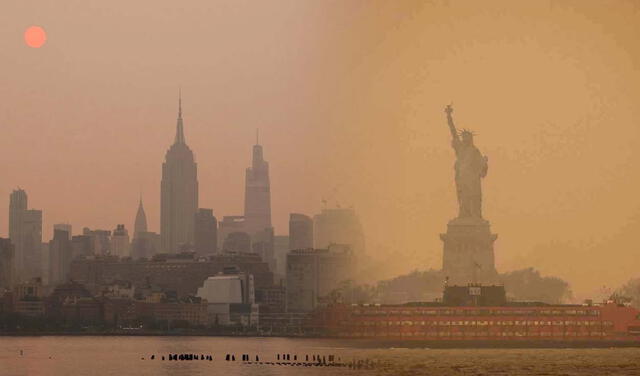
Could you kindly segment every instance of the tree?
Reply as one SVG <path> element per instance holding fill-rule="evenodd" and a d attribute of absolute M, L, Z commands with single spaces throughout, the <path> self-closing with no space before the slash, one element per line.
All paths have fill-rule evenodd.
<path fill-rule="evenodd" d="M 620 288 L 616 290 L 615 294 L 621 296 L 630 298 L 632 305 L 640 309 L 640 278 L 633 278 Z"/>

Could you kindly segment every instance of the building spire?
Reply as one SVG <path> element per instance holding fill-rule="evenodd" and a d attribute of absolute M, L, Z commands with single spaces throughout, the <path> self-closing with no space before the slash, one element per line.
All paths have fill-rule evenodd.
<path fill-rule="evenodd" d="M 181 86 L 179 89 L 179 110 L 178 117 L 181 118 L 182 118 L 182 114 L 181 101 Z"/>
<path fill-rule="evenodd" d="M 259 128 L 257 128 L 256 131 L 256 145 L 259 145 Z"/>
<path fill-rule="evenodd" d="M 178 114 L 177 125 L 176 134 L 174 142 L 174 144 L 180 144 L 178 143 L 184 144 L 185 142 L 183 126 L 182 112 L 181 99 L 181 87 L 179 90 L 179 103 Z"/>
<path fill-rule="evenodd" d="M 142 198 L 142 194 L 140 194 L 139 205 L 135 219 L 134 226 L 134 239 L 137 239 L 142 232 L 147 232 L 147 223 L 146 214 L 143 207 Z"/>

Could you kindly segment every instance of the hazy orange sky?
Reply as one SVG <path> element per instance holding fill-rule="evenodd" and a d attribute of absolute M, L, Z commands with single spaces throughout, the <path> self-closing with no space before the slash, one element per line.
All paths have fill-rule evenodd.
<path fill-rule="evenodd" d="M 7 236 L 8 195 L 17 185 L 28 191 L 30 207 L 44 210 L 45 241 L 50 237 L 52 224 L 69 221 L 77 234 L 84 227 L 112 229 L 120 222 L 131 228 L 141 191 L 152 231 L 158 230 L 160 166 L 174 135 L 178 86 L 182 86 L 186 141 L 195 152 L 199 170 L 200 206 L 212 208 L 217 217 L 242 213 L 244 175 L 257 127 L 271 167 L 273 214 L 277 234 L 286 234 L 288 214 L 293 211 L 314 214 L 320 210 L 322 197 L 346 206 L 354 205 L 362 217 L 370 253 L 390 265 L 380 278 L 418 268 L 440 267 L 442 246 L 438 235 L 456 213 L 452 149 L 442 107 L 453 101 L 457 124 L 477 132 L 476 144 L 489 158 L 489 173 L 484 182 L 484 214 L 499 235 L 495 248 L 499 272 L 530 266 L 567 279 L 578 297 L 597 294 L 603 286 L 616 287 L 640 270 L 640 122 L 640 3 L 635 1 L 326 1 L 111 1 L 107 2 L 10 0 L 0 3 L 0 198 L 0 235 Z M 30 25 L 41 25 L 48 33 L 46 45 L 38 49 L 27 48 L 21 36 Z"/>

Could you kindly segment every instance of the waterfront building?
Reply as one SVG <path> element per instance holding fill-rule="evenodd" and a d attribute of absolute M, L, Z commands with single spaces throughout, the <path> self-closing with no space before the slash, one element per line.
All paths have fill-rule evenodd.
<path fill-rule="evenodd" d="M 41 278 L 34 278 L 29 281 L 18 284 L 14 290 L 14 296 L 15 300 L 13 306 L 13 312 L 25 316 L 37 317 L 45 315 L 44 293 Z"/>
<path fill-rule="evenodd" d="M 167 290 L 175 291 L 180 298 L 196 294 L 197 290 L 209 276 L 213 276 L 221 272 L 226 268 L 235 267 L 241 272 L 253 275 L 256 289 L 269 287 L 273 287 L 273 274 L 269 269 L 268 264 L 262 261 L 260 257 L 254 254 L 222 253 L 210 256 L 207 261 L 197 257 L 193 252 L 177 254 L 158 254 L 150 260 L 122 261 L 114 257 L 98 257 L 72 260 L 70 278 L 83 284 L 92 291 L 96 293 L 116 280 L 129 281 L 136 287 L 152 285 Z"/>
<path fill-rule="evenodd" d="M 162 251 L 168 253 L 175 252 L 179 249 L 194 243 L 194 226 L 195 216 L 198 206 L 198 191 L 197 168 L 193 153 L 186 143 L 184 134 L 181 103 L 181 97 L 179 103 L 177 124 L 174 142 L 167 152 L 162 168 L 161 195 L 161 243 Z"/>
<path fill-rule="evenodd" d="M 251 274 L 243 273 L 238 272 L 236 268 L 230 268 L 220 273 L 205 280 L 202 286 L 198 288 L 197 296 L 207 301 L 207 308 L 209 316 L 209 322 L 221 325 L 239 324 L 244 325 L 253 325 L 257 323 L 257 314 L 258 310 L 255 304 L 255 291 L 253 277 Z"/>

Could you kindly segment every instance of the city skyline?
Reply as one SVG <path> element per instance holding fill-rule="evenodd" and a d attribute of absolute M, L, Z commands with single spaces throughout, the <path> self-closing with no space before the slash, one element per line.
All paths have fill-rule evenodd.
<path fill-rule="evenodd" d="M 428 375 L 473 374 L 640 374 L 640 308 L 640 42 L 640 0 L 456 0 L 109 0 L 0 0 L 0 352 L 0 374 L 208 374 L 290 374 L 295 372 Z"/>
<path fill-rule="evenodd" d="M 4 131 L 0 144 L 4 166 L 0 197 L 6 197 L 19 185 L 29 193 L 30 206 L 43 211 L 43 240 L 51 239 L 52 224 L 67 221 L 75 228 L 113 229 L 121 222 L 130 230 L 141 190 L 151 231 L 159 231 L 159 164 L 175 130 L 175 97 L 179 85 L 183 88 L 188 140 L 199 164 L 200 206 L 213 209 L 216 217 L 242 212 L 244 176 L 256 127 L 269 154 L 273 223 L 277 233 L 286 233 L 288 213 L 319 214 L 323 200 L 357 208 L 367 237 L 367 250 L 384 261 L 383 278 L 408 272 L 417 265 L 436 268 L 442 262 L 439 236 L 455 209 L 448 130 L 442 126 L 442 106 L 453 101 L 462 127 L 473 128 L 491 162 L 484 212 L 501 238 L 495 243 L 496 265 L 501 272 L 533 265 L 546 275 L 555 275 L 570 281 L 578 297 L 593 297 L 605 284 L 613 289 L 632 277 L 639 266 L 635 236 L 640 223 L 640 199 L 635 192 L 640 182 L 640 136 L 635 98 L 640 97 L 634 63 L 640 56 L 635 36 L 636 5 L 624 1 L 608 8 L 594 3 L 579 7 L 559 3 L 429 4 L 419 0 L 366 6 L 358 1 L 327 5 L 282 0 L 273 5 L 240 3 L 233 10 L 197 0 L 187 9 L 168 1 L 161 7 L 115 1 L 109 9 L 87 3 L 63 9 L 54 1 L 8 3 L 6 12 L 13 15 L 0 25 L 4 49 L 0 53 L 9 74 L 0 93 L 4 109 L 0 115 Z M 21 33 L 35 23 L 47 30 L 47 42 L 38 50 L 25 46 Z M 6 237 L 7 217 L 0 215 L 0 233 Z M 0 212 L 8 213 L 7 199 L 0 201 Z M 598 273 L 602 282 L 586 277 Z"/>

